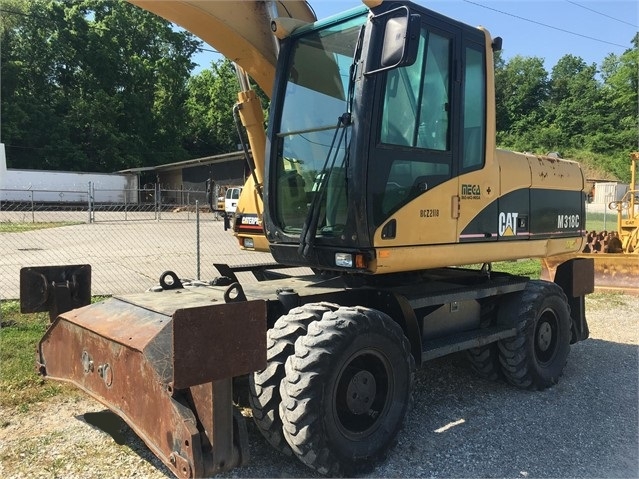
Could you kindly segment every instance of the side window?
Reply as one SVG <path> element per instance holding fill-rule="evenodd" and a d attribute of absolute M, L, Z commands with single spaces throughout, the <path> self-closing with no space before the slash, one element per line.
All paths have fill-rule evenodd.
<path fill-rule="evenodd" d="M 484 163 L 485 117 L 485 74 L 484 70 L 485 64 L 483 51 L 467 47 L 465 53 L 464 85 L 463 90 L 463 149 L 462 170 L 467 171 L 481 168 Z"/>
<path fill-rule="evenodd" d="M 440 151 L 450 150 L 449 131 L 450 54 L 451 40 L 423 29 L 421 35 L 417 61 L 409 67 L 392 70 L 388 73 L 384 98 L 380 140 L 383 144 L 422 148 Z"/>
<path fill-rule="evenodd" d="M 413 139 L 417 130 L 418 108 L 419 95 L 421 90 L 420 86 L 424 68 L 424 49 L 427 33 L 422 29 L 417 59 L 413 64 L 407 67 L 394 69 L 387 73 L 386 87 L 384 94 L 380 141 L 386 144 L 410 147 L 414 145 Z"/>
<path fill-rule="evenodd" d="M 434 34 L 430 34 L 428 44 L 426 67 L 420 103 L 419 128 L 417 133 L 415 146 L 425 148 L 442 151 L 449 150 L 449 84 L 450 40 Z"/>

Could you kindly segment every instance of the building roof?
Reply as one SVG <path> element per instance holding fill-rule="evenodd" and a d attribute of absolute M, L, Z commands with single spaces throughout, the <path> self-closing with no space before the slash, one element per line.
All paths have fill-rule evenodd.
<path fill-rule="evenodd" d="M 118 171 L 118 173 L 139 173 L 151 171 L 166 171 L 182 169 L 195 166 L 203 166 L 216 163 L 221 163 L 231 161 L 244 160 L 244 151 L 239 151 L 217 155 L 203 157 L 177 162 L 154 166 L 146 167 L 132 168 Z"/>

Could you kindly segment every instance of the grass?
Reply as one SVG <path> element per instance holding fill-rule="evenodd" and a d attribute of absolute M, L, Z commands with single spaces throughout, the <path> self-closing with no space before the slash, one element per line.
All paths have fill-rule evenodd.
<path fill-rule="evenodd" d="M 503 272 L 523 276 L 527 276 L 534 279 L 539 279 L 541 272 L 541 261 L 538 259 L 523 259 L 525 260 L 508 261 L 493 263 L 493 271 Z"/>
<path fill-rule="evenodd" d="M 0 330 L 0 407 L 18 406 L 21 411 L 27 410 L 30 404 L 35 403 L 59 393 L 62 389 L 59 385 L 43 381 L 37 374 L 35 367 L 36 345 L 46 330 L 49 323 L 48 313 L 42 313 L 31 315 L 24 315 L 19 312 L 19 303 L 15 301 L 5 301 L 0 304 L 2 323 Z"/>
<path fill-rule="evenodd" d="M 629 296 L 623 293 L 609 291 L 611 292 L 595 292 L 587 296 L 589 300 L 588 306 L 589 310 L 604 310 L 608 311 L 612 309 L 622 308 L 628 305 L 629 301 Z"/>
<path fill-rule="evenodd" d="M 502 272 L 522 276 L 527 276 L 533 279 L 539 279 L 541 272 L 541 261 L 538 259 L 521 259 L 523 260 L 505 261 L 492 263 L 492 270 L 498 272 Z M 482 264 L 472 264 L 463 266 L 473 269 L 477 269 L 481 268 Z"/>
<path fill-rule="evenodd" d="M 0 317 L 1 321 L 0 336 L 0 407 L 17 407 L 22 412 L 27 412 L 30 406 L 47 398 L 61 394 L 75 395 L 73 387 L 50 381 L 46 381 L 36 373 L 36 357 L 37 345 L 48 327 L 49 323 L 49 313 L 21 314 L 18 301 L 1 301 L 0 306 Z M 103 300 L 105 297 L 93 297 L 92 302 Z"/>
<path fill-rule="evenodd" d="M 14 222 L 0 222 L 0 233 L 17 233 L 35 230 L 52 228 L 75 225 L 80 224 L 84 224 L 81 222 L 44 222 L 32 223 L 22 222 L 18 223 Z"/>

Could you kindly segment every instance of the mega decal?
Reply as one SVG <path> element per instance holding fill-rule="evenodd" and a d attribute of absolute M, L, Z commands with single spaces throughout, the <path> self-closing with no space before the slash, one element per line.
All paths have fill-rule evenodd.
<path fill-rule="evenodd" d="M 461 184 L 461 199 L 481 199 L 481 190 L 480 185 L 474 184 Z"/>

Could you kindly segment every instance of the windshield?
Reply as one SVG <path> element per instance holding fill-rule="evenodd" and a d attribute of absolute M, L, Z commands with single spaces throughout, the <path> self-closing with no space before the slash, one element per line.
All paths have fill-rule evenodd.
<path fill-rule="evenodd" d="M 322 191 L 317 234 L 336 234 L 343 230 L 346 220 L 346 155 L 349 135 L 350 126 L 338 125 L 338 118 L 348 111 L 347 100 L 350 71 L 360 29 L 366 18 L 362 16 L 312 32 L 299 38 L 293 46 L 280 122 L 277 132 L 278 149 L 276 161 L 277 217 L 280 227 L 289 233 L 299 233 L 307 217 L 314 195 Z"/>

